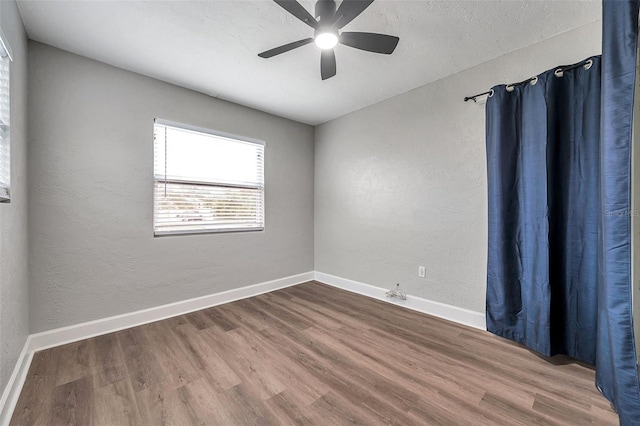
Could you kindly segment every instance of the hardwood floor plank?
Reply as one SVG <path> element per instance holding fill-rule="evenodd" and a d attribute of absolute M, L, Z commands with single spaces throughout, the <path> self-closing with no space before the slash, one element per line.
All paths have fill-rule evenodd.
<path fill-rule="evenodd" d="M 215 325 L 219 327 L 224 331 L 229 331 L 234 329 L 239 326 L 233 321 L 233 319 L 226 316 L 216 307 L 201 311 L 204 315 L 208 317 Z"/>
<path fill-rule="evenodd" d="M 247 315 L 243 312 L 246 307 L 245 300 L 241 300 L 233 303 L 233 304 L 222 305 L 217 307 L 222 314 L 232 319 L 233 322 L 239 324 L 243 327 L 255 331 L 259 331 L 263 330 L 267 327 L 265 323 L 250 315 Z"/>
<path fill-rule="evenodd" d="M 580 409 L 570 404 L 565 401 L 539 394 L 537 394 L 534 402 L 533 409 L 535 411 L 558 419 L 566 424 L 570 423 L 583 425 L 596 424 L 589 412 Z"/>
<path fill-rule="evenodd" d="M 276 348 L 271 345 L 258 332 L 251 332 L 247 330 L 236 329 L 231 332 L 241 339 L 245 350 L 252 352 L 254 357 L 263 361 L 263 366 L 283 385 L 285 389 L 296 389 L 296 392 L 289 397 L 301 405 L 309 405 L 330 391 L 330 388 L 318 380 L 311 374 L 307 371 L 294 363 L 286 362 L 286 359 L 279 354 Z"/>
<path fill-rule="evenodd" d="M 58 347 L 57 355 L 58 363 L 56 384 L 60 385 L 71 382 L 90 375 L 93 365 L 93 341 L 90 339 L 72 343 Z"/>
<path fill-rule="evenodd" d="M 202 424 L 202 419 L 199 418 L 198 414 L 191 405 L 185 394 L 181 392 L 181 388 L 165 387 L 161 385 L 154 385 L 135 392 L 135 400 L 144 425 L 181 425 Z"/>
<path fill-rule="evenodd" d="M 129 377 L 131 379 L 134 391 L 142 390 L 159 383 L 165 381 L 161 370 L 156 362 L 152 344 L 149 342 L 144 330 L 142 327 L 133 327 L 116 333 L 125 357 L 125 361 Z"/>
<path fill-rule="evenodd" d="M 75 381 L 66 383 L 55 387 L 53 391 L 53 402 L 50 425 L 89 425 L 94 423 L 94 408 L 93 387 L 90 378 L 85 377 Z"/>
<path fill-rule="evenodd" d="M 487 333 L 314 282 L 304 284 L 35 353 L 10 425 L 43 425 L 47 424 L 104 425 L 379 425 L 618 425 L 617 416 L 595 388 L 593 368 L 561 357 L 543 358 L 519 345 Z"/>
<path fill-rule="evenodd" d="M 312 422 L 319 424 L 344 425 L 363 425 L 380 424 L 380 419 L 374 416 L 372 412 L 367 412 L 363 407 L 350 404 L 347 400 L 340 398 L 331 392 L 316 401 L 310 408 L 312 409 Z"/>
<path fill-rule="evenodd" d="M 277 317 L 279 321 L 283 322 L 299 330 L 304 330 L 313 325 L 312 322 L 307 321 L 304 317 L 291 311 L 284 309 L 280 305 L 268 301 L 267 295 L 261 295 L 254 298 L 250 299 L 250 303 L 254 305 L 258 309 L 266 312 L 273 317 Z"/>
<path fill-rule="evenodd" d="M 461 419 L 467 424 L 491 426 L 505 424 L 505 418 L 495 411 L 479 404 L 473 401 L 469 402 L 462 396 L 442 390 L 440 390 L 424 399 L 428 401 L 428 403 L 441 409 L 447 411 L 457 419 Z"/>
<path fill-rule="evenodd" d="M 90 339 L 93 353 L 93 361 L 91 372 L 93 376 L 96 387 L 106 386 L 122 380 L 128 376 L 124 355 L 116 334 L 111 333 Z"/>
<path fill-rule="evenodd" d="M 522 425 L 561 425 L 562 423 L 555 421 L 541 413 L 534 410 L 531 407 L 513 403 L 513 401 L 494 394 L 489 390 L 483 398 L 480 405 L 495 411 L 506 418 L 510 419 L 513 424 Z"/>
<path fill-rule="evenodd" d="M 167 327 L 161 322 L 144 325 L 144 330 L 153 350 L 156 365 L 160 368 L 163 381 L 163 386 L 168 387 L 179 388 L 190 382 L 200 378 L 200 374 L 191 362 L 184 349 L 181 341 L 173 331 L 173 327 Z"/>
<path fill-rule="evenodd" d="M 233 425 L 233 408 L 225 405 L 225 399 L 222 395 L 218 386 L 213 384 L 204 377 L 203 379 L 189 383 L 180 389 L 183 398 L 188 401 L 196 417 L 201 420 L 203 425 Z M 225 390 L 229 392 L 233 387 Z"/>
<path fill-rule="evenodd" d="M 375 372 L 369 371 L 363 371 L 354 364 L 350 365 L 345 368 L 339 357 L 322 345 L 317 343 L 311 343 L 299 333 L 292 332 L 283 339 L 284 334 L 268 334 L 266 329 L 263 333 L 271 340 L 279 343 L 280 347 L 291 351 L 286 354 L 293 360 L 303 365 L 316 376 L 316 379 L 321 381 L 331 388 L 333 392 L 340 395 L 344 401 L 349 401 L 352 407 L 358 407 L 366 401 L 373 406 L 380 408 L 390 417 L 397 418 L 403 418 L 406 414 L 401 407 L 406 404 L 406 400 L 400 395 L 394 391 L 395 386 L 388 382 L 381 384 L 379 379 Z M 391 392 L 385 387 L 385 391 L 381 393 L 381 388 L 385 385 L 391 385 Z M 336 375 L 336 371 L 348 372 L 348 374 Z"/>
<path fill-rule="evenodd" d="M 592 423 L 597 425 L 604 424 L 618 424 L 618 417 L 612 410 L 611 406 L 604 408 L 598 406 L 592 405 L 591 408 L 590 413 L 593 419 Z"/>
<path fill-rule="evenodd" d="M 284 297 L 280 292 L 275 292 L 271 294 L 274 302 L 278 303 L 294 313 L 299 315 L 306 319 L 306 321 L 322 328 L 337 329 L 343 327 L 346 323 L 337 320 L 335 316 L 326 311 L 319 309 L 312 309 L 317 306 L 311 304 L 307 304 L 304 300 L 294 296 L 288 297 Z M 289 304 L 284 304 L 289 300 Z"/>
<path fill-rule="evenodd" d="M 263 365 L 260 360 L 253 357 L 253 354 L 246 352 L 240 344 L 225 333 L 223 338 L 212 329 L 206 329 L 200 331 L 209 345 L 215 352 L 220 353 L 237 376 L 241 379 L 241 383 L 250 384 L 252 389 L 259 395 L 261 399 L 267 399 L 285 390 L 285 386 L 276 379 L 270 372 L 268 366 Z"/>
<path fill-rule="evenodd" d="M 195 327 L 199 330 L 215 326 L 215 322 L 207 315 L 206 315 L 201 311 L 195 311 L 197 312 L 192 312 L 188 314 L 184 315 L 184 318 Z"/>
<path fill-rule="evenodd" d="M 232 419 L 230 424 L 237 425 L 278 425 L 279 423 L 273 414 L 267 407 L 264 401 L 254 392 L 247 386 L 241 384 L 221 394 L 221 401 L 228 410 Z"/>
<path fill-rule="evenodd" d="M 411 391 L 416 395 L 423 393 L 425 388 L 437 390 L 442 381 L 447 389 L 457 388 L 458 392 L 465 394 L 466 398 L 480 402 L 485 390 L 481 387 L 475 387 L 466 380 L 462 383 L 458 383 L 455 377 L 442 377 L 440 372 L 446 371 L 446 367 L 430 359 L 428 363 L 421 359 L 407 360 L 402 353 L 396 353 L 390 356 L 388 352 L 379 351 L 371 340 L 366 343 L 362 343 L 358 336 L 351 334 L 346 330 L 319 330 L 312 328 L 305 332 L 314 336 L 318 339 L 329 339 L 342 344 L 335 349 L 346 352 L 352 360 L 375 371 L 389 381 L 402 383 L 404 388 Z"/>
<path fill-rule="evenodd" d="M 142 425 L 143 423 L 135 399 L 135 394 L 130 381 L 125 379 L 95 389 L 94 397 L 95 401 L 95 413 L 94 424 L 103 426 L 120 425 Z"/>
<path fill-rule="evenodd" d="M 455 426 L 468 426 L 467 420 L 442 408 L 432 404 L 428 401 L 425 401 L 424 403 L 410 409 L 408 414 L 412 424 L 416 424 L 430 426 L 442 425 Z"/>
<path fill-rule="evenodd" d="M 309 417 L 310 411 L 306 406 L 302 406 L 296 403 L 296 399 L 292 397 L 288 391 L 284 391 L 268 399 L 265 403 L 270 410 L 283 425 L 295 425 L 299 426 L 304 425 L 311 425 L 318 424 Z"/>
<path fill-rule="evenodd" d="M 292 292 L 301 290 L 294 287 L 290 289 L 285 289 L 291 291 L 293 296 L 291 300 L 297 306 L 313 313 L 314 318 L 322 318 L 319 322 L 328 319 L 331 321 L 336 323 L 336 327 L 332 325 L 330 328 L 339 328 L 343 327 L 356 329 L 361 328 L 368 328 L 368 325 L 364 322 L 349 315 L 340 314 L 328 306 L 326 307 L 318 304 L 311 300 L 304 298 L 304 291 L 299 293 L 294 293 Z M 276 292 L 274 293 L 278 294 L 281 292 Z"/>
<path fill-rule="evenodd" d="M 56 385 L 58 364 L 57 359 L 57 351 L 49 350 L 34 353 L 34 355 L 24 385 L 12 417 L 11 424 L 16 425 L 47 425 L 50 419 L 53 402 L 53 391 Z"/>
<path fill-rule="evenodd" d="M 209 380 L 217 390 L 228 390 L 242 382 L 238 376 L 229 365 L 216 351 L 212 351 L 211 347 L 199 333 L 194 333 L 190 326 L 178 326 L 175 331 L 185 346 L 187 356 L 191 358 L 193 365 L 200 370 L 200 376 Z"/>
<path fill-rule="evenodd" d="M 351 350 L 346 343 L 328 333 L 323 332 L 309 328 L 304 333 L 312 336 L 315 342 L 321 343 L 336 354 L 342 354 L 342 358 L 338 362 L 337 366 L 342 370 L 357 372 L 364 378 L 364 382 L 370 386 L 374 393 L 384 393 L 387 400 L 391 400 L 397 406 L 404 411 L 408 411 L 413 406 L 417 403 L 420 398 L 419 394 L 422 389 L 418 386 L 407 386 L 407 380 L 398 380 L 401 376 L 391 369 L 386 369 L 383 364 L 375 362 L 368 362 L 366 355 L 362 355 L 355 351 Z M 394 360 L 388 360 L 390 365 Z M 379 389 L 382 392 L 375 392 Z"/>
<path fill-rule="evenodd" d="M 378 331 L 360 330 L 353 332 L 349 330 L 343 330 L 342 334 L 351 344 L 373 350 L 373 356 L 380 364 L 385 362 L 374 354 L 388 354 L 394 361 L 397 367 L 405 368 L 408 375 L 405 379 L 409 381 L 418 381 L 424 377 L 422 385 L 438 390 L 441 384 L 454 393 L 456 388 L 465 393 L 473 393 L 468 397 L 479 401 L 487 387 L 487 383 L 494 383 L 499 386 L 492 386 L 493 392 L 506 396 L 525 406 L 532 407 L 535 395 L 531 388 L 518 383 L 514 383 L 502 377 L 499 369 L 495 368 L 487 370 L 475 368 L 473 364 L 469 364 L 450 356 L 429 348 L 419 347 L 404 341 L 389 333 L 382 333 Z M 380 346 L 378 342 L 388 342 L 386 346 Z"/>

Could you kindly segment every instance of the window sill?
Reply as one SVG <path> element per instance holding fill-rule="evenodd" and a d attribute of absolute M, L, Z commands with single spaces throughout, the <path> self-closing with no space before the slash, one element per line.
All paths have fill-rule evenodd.
<path fill-rule="evenodd" d="M 261 232 L 265 230 L 264 226 L 259 228 L 240 228 L 218 229 L 187 230 L 171 231 L 154 231 L 154 237 L 179 236 L 198 234 L 209 234 L 232 233 Z"/>

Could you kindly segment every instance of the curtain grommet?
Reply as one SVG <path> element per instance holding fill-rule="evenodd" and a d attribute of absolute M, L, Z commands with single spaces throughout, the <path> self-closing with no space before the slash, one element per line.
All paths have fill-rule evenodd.
<path fill-rule="evenodd" d="M 585 70 L 589 70 L 592 66 L 593 64 L 593 60 L 590 59 L 586 61 L 586 62 L 583 66 Z"/>
<path fill-rule="evenodd" d="M 538 80 L 538 78 L 539 77 L 535 76 L 531 79 L 530 83 L 532 86 L 537 84 Z"/>
<path fill-rule="evenodd" d="M 515 88 L 515 85 L 510 84 L 505 86 L 505 90 L 508 92 L 513 92 Z"/>
<path fill-rule="evenodd" d="M 554 71 L 554 75 L 557 77 L 563 77 L 563 72 L 562 68 L 559 68 Z"/>
<path fill-rule="evenodd" d="M 487 97 L 489 98 L 493 97 L 494 93 L 495 93 L 493 88 L 492 90 L 491 88 L 490 92 Z"/>

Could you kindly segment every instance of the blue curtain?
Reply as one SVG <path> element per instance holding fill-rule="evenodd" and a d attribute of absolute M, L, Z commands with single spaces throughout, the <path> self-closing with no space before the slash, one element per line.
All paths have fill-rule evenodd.
<path fill-rule="evenodd" d="M 587 63 L 591 67 L 578 66 L 557 77 L 552 69 L 540 75 L 534 81 L 516 85 L 509 92 L 504 85 L 494 87 L 486 106 L 486 133 L 489 186 L 489 246 L 487 292 L 487 329 L 496 334 L 519 342 L 545 355 L 564 354 L 594 364 L 596 355 L 598 252 L 600 141 L 600 57 L 592 57 Z"/>
<path fill-rule="evenodd" d="M 622 425 L 640 425 L 640 388 L 636 363 L 631 300 L 631 195 L 630 179 L 633 108 L 638 32 L 639 0 L 603 1 L 602 119 L 601 148 L 601 189 L 602 203 L 600 263 L 600 273 L 598 291 L 598 321 L 596 371 L 596 382 L 598 387 L 611 402 L 619 414 Z"/>
<path fill-rule="evenodd" d="M 640 0 L 605 0 L 603 4 L 603 56 L 589 59 L 594 63 L 589 70 L 581 66 L 565 71 L 560 78 L 551 70 L 539 76 L 537 82 L 517 84 L 511 92 L 504 86 L 495 86 L 486 106 L 488 183 L 489 191 L 489 241 L 487 287 L 487 329 L 493 333 L 519 342 L 547 356 L 561 353 L 596 365 L 596 385 L 617 410 L 622 425 L 640 425 L 640 387 L 636 362 L 631 301 L 631 139 Z"/>

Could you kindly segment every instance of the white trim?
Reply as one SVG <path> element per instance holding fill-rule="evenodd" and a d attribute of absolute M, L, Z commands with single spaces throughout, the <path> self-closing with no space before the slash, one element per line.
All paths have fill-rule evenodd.
<path fill-rule="evenodd" d="M 8 42 L 7 38 L 4 34 L 0 28 L 0 57 L 8 57 L 10 61 L 13 61 L 13 57 L 12 50 Z M 3 56 L 2 52 L 6 53 Z"/>
<path fill-rule="evenodd" d="M 410 295 L 407 295 L 406 301 L 388 299 L 385 295 L 387 289 L 316 271 L 314 276 L 316 281 L 355 293 L 397 305 L 406 308 L 438 317 L 467 326 L 483 330 L 486 330 L 486 322 L 484 313 L 470 310 Z"/>
<path fill-rule="evenodd" d="M 171 127 L 180 130 L 186 130 L 192 132 L 202 133 L 226 139 L 235 142 L 242 142 L 266 146 L 266 142 L 265 141 L 243 136 L 228 133 L 206 128 L 196 126 L 160 118 L 155 118 L 153 123 L 162 126 Z"/>
<path fill-rule="evenodd" d="M 9 424 L 10 421 L 28 372 L 33 356 L 33 352 L 30 348 L 31 336 L 28 336 L 11 375 L 0 400 L 0 425 L 4 426 Z"/>
<path fill-rule="evenodd" d="M 230 290 L 218 293 L 168 304 L 133 312 L 100 319 L 79 324 L 38 333 L 31 335 L 31 350 L 40 350 L 97 336 L 144 324 L 161 320 L 218 305 L 250 297 L 313 280 L 313 271 L 270 281 Z"/>

